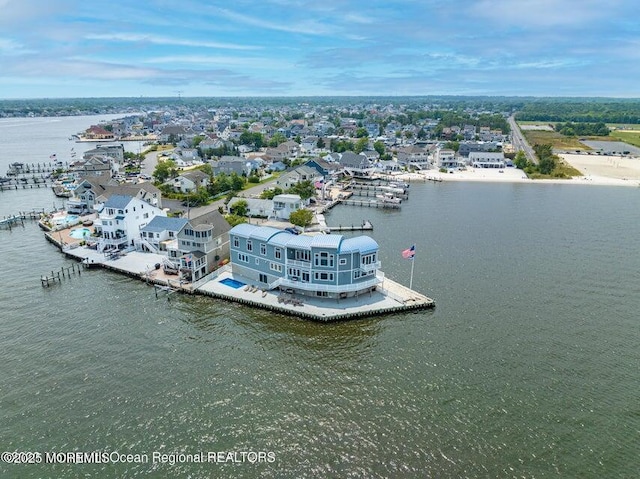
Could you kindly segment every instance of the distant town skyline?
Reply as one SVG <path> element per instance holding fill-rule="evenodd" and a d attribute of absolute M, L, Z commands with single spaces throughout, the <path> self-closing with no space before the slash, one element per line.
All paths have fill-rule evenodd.
<path fill-rule="evenodd" d="M 54 0 L 45 3 L 33 0 L 0 0 L 0 99 L 88 97 L 301 96 L 365 95 L 372 96 L 447 95 L 640 97 L 640 26 L 636 19 L 639 7 L 633 0 L 611 0 L 605 4 L 594 0 L 462 0 L 453 4 L 442 0 L 344 1 L 274 0 L 229 2 L 188 0 L 180 2 L 150 1 L 137 4 L 118 0 L 102 5 L 74 0 Z"/>

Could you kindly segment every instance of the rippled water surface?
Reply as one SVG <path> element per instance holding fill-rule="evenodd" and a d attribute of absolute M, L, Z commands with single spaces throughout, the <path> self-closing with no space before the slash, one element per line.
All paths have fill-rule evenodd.
<path fill-rule="evenodd" d="M 340 207 L 328 214 L 330 225 L 372 220 L 384 271 L 394 280 L 409 284 L 410 262 L 400 259 L 400 251 L 415 242 L 417 249 L 413 287 L 437 300 L 436 310 L 326 325 L 317 324 L 195 296 L 154 297 L 153 289 L 141 282 L 101 270 L 91 270 L 48 289 L 40 287 L 40 275 L 69 264 L 32 223 L 12 231 L 0 231 L 0 444 L 3 450 L 60 451 L 116 451 L 135 454 L 214 451 L 274 451 L 276 462 L 258 464 L 0 465 L 0 477 L 148 477 L 292 477 L 636 477 L 640 467 L 639 349 L 640 257 L 639 189 L 583 186 L 472 184 L 412 184 L 410 199 L 396 212 Z M 55 199 L 48 191 L 0 192 L 0 216 L 25 207 L 49 206 Z"/>

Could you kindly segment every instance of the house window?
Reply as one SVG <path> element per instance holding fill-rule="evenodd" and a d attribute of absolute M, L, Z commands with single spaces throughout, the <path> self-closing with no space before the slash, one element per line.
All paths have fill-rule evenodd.
<path fill-rule="evenodd" d="M 173 231 L 169 231 L 168 236 L 171 238 L 175 237 L 174 236 L 174 232 Z"/>
<path fill-rule="evenodd" d="M 252 241 L 251 240 L 247 240 L 247 242 L 246 247 L 247 251 L 251 252 L 253 249 L 252 245 Z"/>
<path fill-rule="evenodd" d="M 237 248 L 239 247 L 239 239 L 238 237 L 234 237 L 233 240 L 233 246 Z"/>
<path fill-rule="evenodd" d="M 267 251 L 266 244 L 264 243 L 260 243 L 260 254 L 262 255 L 266 255 L 266 249 Z"/>
<path fill-rule="evenodd" d="M 243 253 L 238 253 L 238 260 L 242 262 L 248 263 L 249 261 L 249 256 Z"/>
<path fill-rule="evenodd" d="M 288 268 L 288 276 L 291 278 L 299 278 L 300 276 L 300 269 L 294 268 Z"/>
<path fill-rule="evenodd" d="M 333 281 L 334 279 L 334 273 L 319 272 L 315 272 L 314 275 L 314 279 L 317 281 Z"/>
<path fill-rule="evenodd" d="M 277 263 L 272 263 L 274 262 L 270 263 L 270 269 L 277 272 L 281 273 L 282 271 L 282 265 Z"/>
<path fill-rule="evenodd" d="M 295 250 L 295 259 L 299 261 L 305 261 L 310 262 L 311 258 L 311 253 L 310 251 L 300 250 Z"/>
<path fill-rule="evenodd" d="M 303 272 L 302 275 L 302 281 L 305 282 L 309 282 L 310 278 L 310 273 L 308 272 Z"/>
<path fill-rule="evenodd" d="M 375 253 L 371 254 L 362 256 L 361 263 L 364 265 L 370 265 L 375 263 L 376 261 L 376 254 Z"/>
<path fill-rule="evenodd" d="M 282 249 L 280 248 L 276 248 L 275 247 L 274 252 L 275 259 L 281 259 L 282 255 Z"/>
<path fill-rule="evenodd" d="M 334 255 L 326 252 L 321 252 L 314 255 L 314 262 L 315 266 L 334 267 Z"/>
<path fill-rule="evenodd" d="M 339 265 L 346 265 L 347 263 L 347 259 L 345 258 L 340 258 L 339 261 Z"/>
<path fill-rule="evenodd" d="M 317 291 L 316 294 L 316 296 L 321 297 L 326 297 L 328 296 L 328 292 L 326 291 Z"/>
<path fill-rule="evenodd" d="M 255 264 L 258 265 L 259 265 L 259 258 L 255 258 Z"/>
<path fill-rule="evenodd" d="M 354 279 L 356 279 L 360 278 L 361 274 L 361 271 L 359 270 L 355 270 L 353 275 Z"/>

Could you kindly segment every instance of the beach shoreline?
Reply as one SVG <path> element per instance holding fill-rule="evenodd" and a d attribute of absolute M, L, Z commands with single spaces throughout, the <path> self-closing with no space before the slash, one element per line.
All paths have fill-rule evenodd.
<path fill-rule="evenodd" d="M 513 167 L 501 169 L 478 168 L 468 167 L 464 170 L 452 170 L 452 172 L 441 172 L 436 169 L 410 173 L 399 172 L 388 175 L 403 181 L 444 181 L 500 183 L 588 185 L 610 186 L 640 187 L 640 159 L 633 157 L 607 156 L 602 155 L 560 154 L 561 158 L 583 173 L 583 176 L 564 179 L 529 179 L 523 171 Z"/>

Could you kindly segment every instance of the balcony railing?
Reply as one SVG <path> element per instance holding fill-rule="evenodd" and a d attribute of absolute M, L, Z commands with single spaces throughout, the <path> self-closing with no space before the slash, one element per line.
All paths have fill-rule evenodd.
<path fill-rule="evenodd" d="M 371 279 L 364 281 L 349 284 L 333 285 L 315 283 L 309 283 L 281 278 L 270 284 L 268 288 L 272 289 L 278 286 L 281 288 L 289 288 L 308 291 L 317 291 L 333 293 L 352 292 L 370 288 L 378 285 L 383 281 L 384 275 L 382 274 Z"/>
<path fill-rule="evenodd" d="M 381 263 L 382 262 L 378 261 L 370 264 L 361 264 L 360 269 L 368 273 L 374 270 L 377 270 L 381 268 Z"/>

